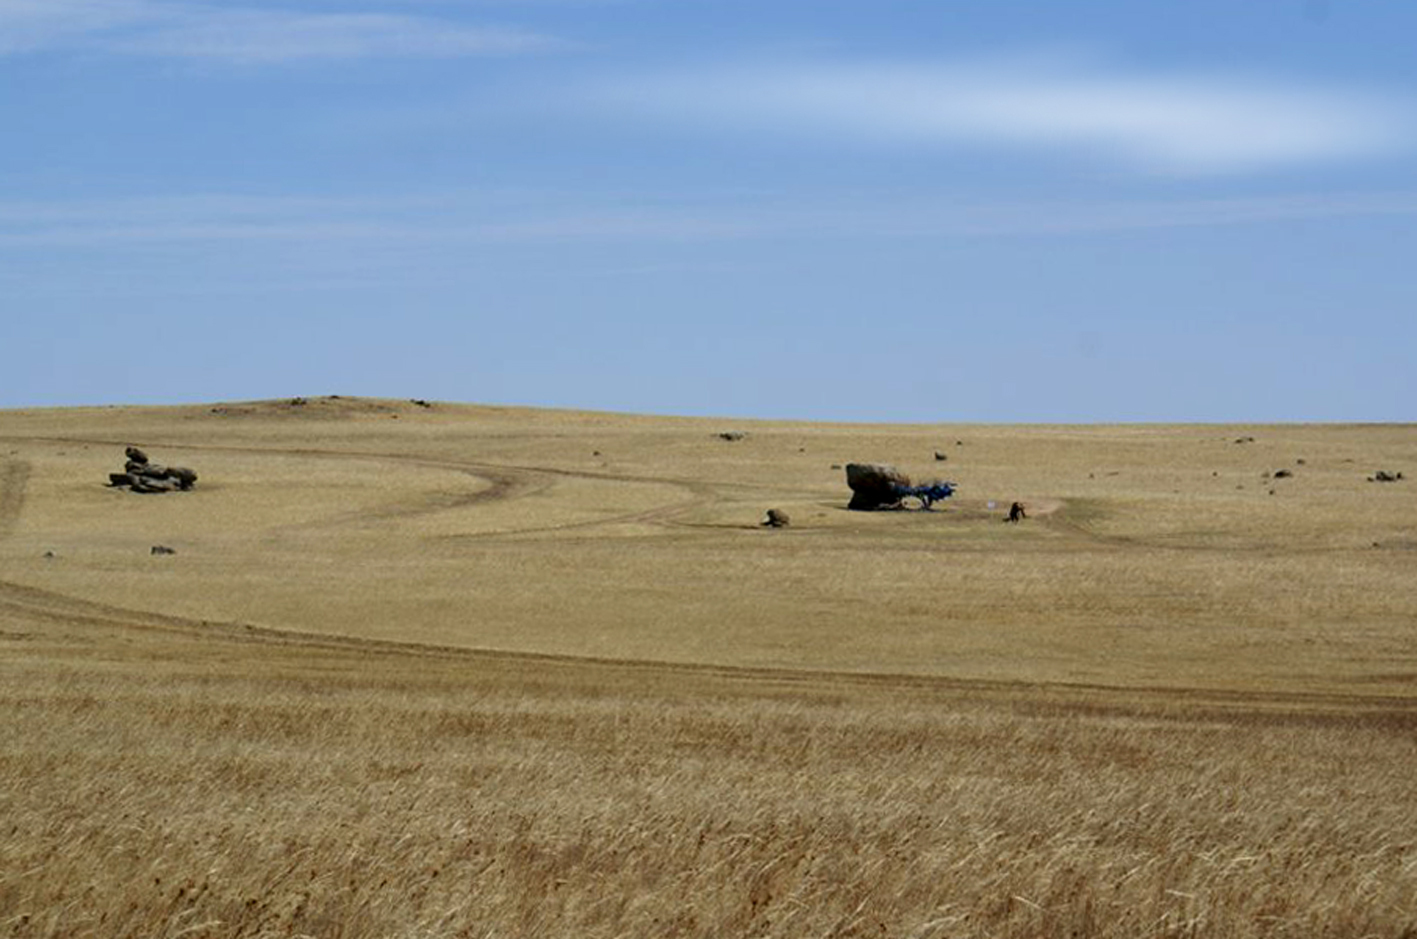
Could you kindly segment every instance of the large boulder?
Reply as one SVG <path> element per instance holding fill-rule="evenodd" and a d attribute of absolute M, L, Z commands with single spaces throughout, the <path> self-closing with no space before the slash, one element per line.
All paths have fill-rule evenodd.
<path fill-rule="evenodd" d="M 146 493 L 162 493 L 180 490 L 190 490 L 198 479 L 197 473 L 189 468 L 177 466 L 167 466 L 149 461 L 148 455 L 138 447 L 130 446 L 125 449 L 126 461 L 123 473 L 109 473 L 109 484 L 115 487 L 126 487 L 135 492 Z"/>
<path fill-rule="evenodd" d="M 890 465 L 849 463 L 845 468 L 847 482 L 853 493 L 848 509 L 868 511 L 897 505 L 900 500 L 899 488 L 911 486 L 910 478 Z"/>

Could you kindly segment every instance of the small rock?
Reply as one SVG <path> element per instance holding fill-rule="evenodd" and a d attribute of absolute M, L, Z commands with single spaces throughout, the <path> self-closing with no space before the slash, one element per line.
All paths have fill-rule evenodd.
<path fill-rule="evenodd" d="M 730 431 L 726 432 L 722 432 L 717 435 L 720 439 L 731 442 L 735 442 L 741 440 L 745 437 L 745 433 L 734 431 Z"/>
<path fill-rule="evenodd" d="M 934 459 L 937 461 L 944 461 L 948 460 L 948 455 L 938 450 L 934 451 Z"/>
<path fill-rule="evenodd" d="M 50 550 L 46 550 L 42 556 L 47 559 L 52 559 L 56 557 L 55 551 Z"/>
<path fill-rule="evenodd" d="M 175 549 L 164 545 L 153 545 L 149 553 L 154 556 L 163 555 L 174 555 L 177 553 Z"/>
<path fill-rule="evenodd" d="M 144 464 L 148 463 L 149 459 L 146 453 L 136 446 L 128 446 L 125 451 L 125 455 L 129 461 L 139 464 Z"/>
<path fill-rule="evenodd" d="M 1277 479 L 1284 478 L 1289 478 L 1293 476 L 1293 472 L 1286 469 L 1281 469 L 1273 472 L 1273 478 Z"/>
<path fill-rule="evenodd" d="M 761 525 L 765 527 L 780 528 L 790 526 L 790 518 L 786 512 L 782 510 L 774 508 L 767 511 L 766 516 Z"/>

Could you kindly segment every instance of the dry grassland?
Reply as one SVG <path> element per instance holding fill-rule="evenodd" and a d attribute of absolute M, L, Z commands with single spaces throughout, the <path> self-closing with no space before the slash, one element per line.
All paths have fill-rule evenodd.
<path fill-rule="evenodd" d="M 1377 468 L 1417 472 L 1417 431 L 1410 427 L 890 427 L 678 420 L 342 399 L 195 408 L 0 412 L 0 936 L 192 937 L 1417 936 L 1417 499 L 1408 485 L 1365 482 Z M 961 494 L 936 513 L 847 514 L 840 463 L 864 458 L 960 482 Z M 128 442 L 203 474 L 193 493 L 144 497 L 103 487 Z M 767 507 L 787 509 L 794 525 L 776 532 L 756 525 Z M 998 521 L 1016 497 L 1034 516 L 1016 527 Z"/>

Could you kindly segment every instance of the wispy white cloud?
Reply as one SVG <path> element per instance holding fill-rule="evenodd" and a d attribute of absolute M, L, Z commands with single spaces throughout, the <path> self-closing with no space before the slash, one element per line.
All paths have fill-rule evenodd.
<path fill-rule="evenodd" d="M 200 252 L 217 243 L 344 245 L 356 244 L 457 249 L 472 244 L 549 244 L 570 242 L 705 241 L 763 238 L 1057 236 L 1129 231 L 1261 224 L 1278 221 L 1417 215 L 1417 192 L 1311 194 L 1162 201 L 991 203 L 932 201 L 883 194 L 805 205 L 786 197 L 734 198 L 611 204 L 562 192 L 485 195 L 457 193 L 375 199 L 291 197 L 193 196 L 87 202 L 0 202 L 0 250 L 90 249 L 110 251 L 164 246 Z"/>
<path fill-rule="evenodd" d="M 511 28 L 470 26 L 427 16 L 397 13 L 309 11 L 281 8 L 190 3 L 179 0 L 0 0 L 0 54 L 68 48 L 151 56 L 214 60 L 252 64 L 304 60 L 407 56 L 438 57 L 518 53 L 549 48 L 561 44 L 549 36 Z"/>
<path fill-rule="evenodd" d="M 878 145 L 984 146 L 1033 152 L 1048 151 L 1098 156 L 1152 171 L 1219 173 L 1392 153 L 1406 148 L 1413 140 L 1414 110 L 1378 95 L 1241 75 L 1156 73 L 1107 68 L 1055 57 L 1020 57 L 1007 60 L 933 64 L 842 64 L 692 69 L 607 83 L 592 92 L 597 106 L 696 129 L 743 128 L 762 135 L 813 134 L 831 140 Z"/>

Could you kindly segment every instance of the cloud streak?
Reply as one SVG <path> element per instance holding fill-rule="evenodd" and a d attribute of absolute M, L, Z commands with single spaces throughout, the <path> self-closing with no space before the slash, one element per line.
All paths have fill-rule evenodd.
<path fill-rule="evenodd" d="M 63 49 L 249 64 L 384 57 L 445 57 L 510 54 L 544 50 L 561 44 L 549 36 L 510 28 L 474 27 L 430 17 L 404 14 L 315 12 L 273 8 L 143 0 L 0 0 L 0 55 Z"/>
<path fill-rule="evenodd" d="M 1104 69 L 1056 59 L 1020 58 L 947 64 L 821 64 L 688 70 L 607 83 L 592 93 L 598 107 L 698 130 L 744 129 L 765 137 L 806 135 L 830 141 L 873 146 L 975 147 L 1102 158 L 1149 171 L 1209 174 L 1254 171 L 1280 166 L 1386 155 L 1406 150 L 1414 135 L 1411 109 L 1376 95 L 1248 77 L 1211 74 L 1168 75 Z"/>
<path fill-rule="evenodd" d="M 385 199 L 284 197 L 194 196 L 90 202 L 0 202 L 0 250 L 88 249 L 114 251 L 169 246 L 201 251 L 215 243 L 292 244 L 367 244 L 441 246 L 656 241 L 716 241 L 760 238 L 905 237 L 1059 237 L 1098 233 L 1261 224 L 1282 221 L 1417 215 L 1417 191 L 1076 203 L 931 203 L 899 196 L 803 205 L 765 197 L 745 203 L 731 198 L 678 204 L 610 205 L 556 191 L 512 197 L 451 194 Z"/>

